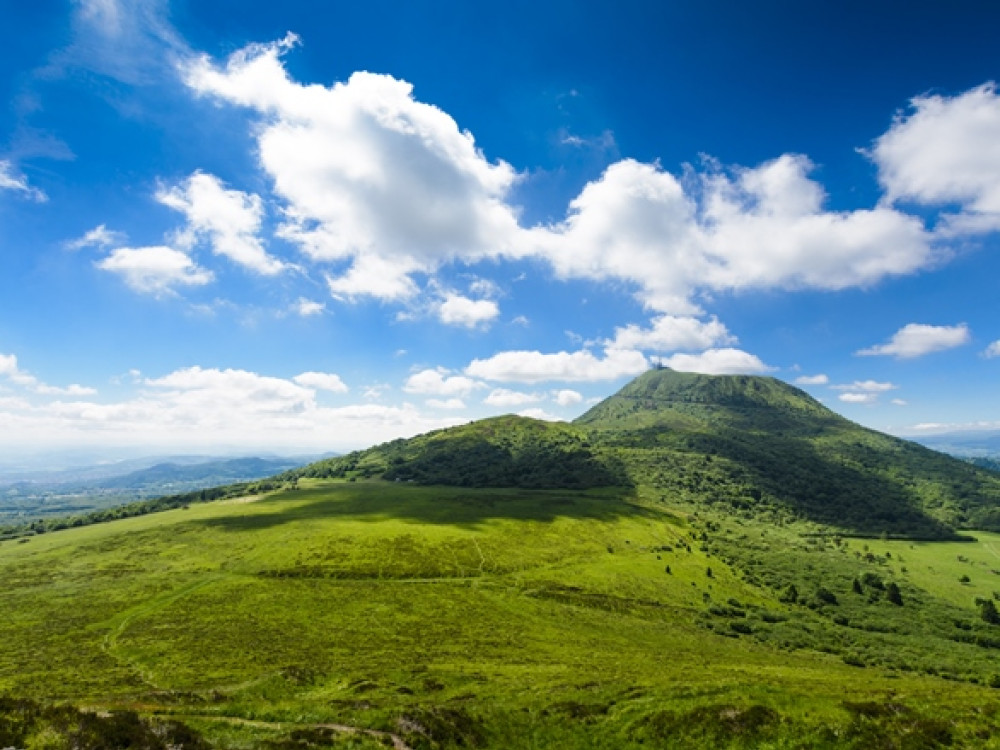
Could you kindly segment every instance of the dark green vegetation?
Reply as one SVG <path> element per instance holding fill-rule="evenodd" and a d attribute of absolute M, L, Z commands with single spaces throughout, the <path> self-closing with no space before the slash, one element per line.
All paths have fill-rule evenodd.
<path fill-rule="evenodd" d="M 300 465 L 304 462 L 296 459 L 267 459 L 251 457 L 213 460 L 199 460 L 195 463 L 162 462 L 136 470 L 89 479 L 77 475 L 88 473 L 86 469 L 62 472 L 9 482 L 0 481 L 0 525 L 15 525 L 42 519 L 55 519 L 74 514 L 81 515 L 161 496 L 175 495 L 237 482 L 246 482 L 267 477 Z"/>
<path fill-rule="evenodd" d="M 257 486 L 259 497 L 218 489 L 221 499 L 122 520 L 0 541 L 0 695 L 0 747 L 215 747 L 608 748 L 670 747 L 867 748 L 1000 747 L 1000 534 L 970 530 L 960 542 L 953 531 L 990 516 L 998 480 L 980 469 L 851 425 L 790 386 L 762 378 L 707 378 L 660 371 L 647 374 L 570 426 L 513 418 L 490 420 L 325 461 Z M 878 515 L 865 523 L 863 505 Z"/>
<path fill-rule="evenodd" d="M 586 431 L 569 425 L 512 416 L 503 416 L 426 434 L 409 440 L 398 440 L 345 456 L 322 461 L 288 473 L 288 477 L 383 479 L 387 480 L 474 487 L 581 488 L 626 485 L 630 483 L 623 466 L 613 452 L 602 451 L 591 445 Z"/>

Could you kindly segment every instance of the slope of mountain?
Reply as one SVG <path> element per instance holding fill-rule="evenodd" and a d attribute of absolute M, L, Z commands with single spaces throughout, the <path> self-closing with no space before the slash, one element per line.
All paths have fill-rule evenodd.
<path fill-rule="evenodd" d="M 956 528 L 1000 529 L 1000 476 L 924 447 L 859 426 L 827 409 L 802 391 L 776 379 L 756 376 L 710 376 L 655 369 L 642 375 L 568 425 L 511 416 L 488 419 L 382 445 L 298 469 L 286 476 L 403 480 L 426 484 L 481 487 L 570 488 L 605 486 L 637 486 L 653 488 L 672 501 L 724 507 L 739 511 L 776 513 L 778 518 L 805 519 L 843 533 L 953 539 Z"/>
<path fill-rule="evenodd" d="M 381 478 L 389 480 L 471 487 L 576 488 L 627 485 L 629 481 L 620 464 L 612 455 L 596 451 L 588 440 L 586 431 L 566 424 L 546 422 L 529 418 L 509 415 L 477 421 L 469 424 L 432 432 L 407 440 L 398 440 L 344 456 L 327 460 L 290 472 L 288 476 L 327 478 Z"/>
<path fill-rule="evenodd" d="M 319 462 L 255 484 L 190 493 L 116 521 L 0 539 L 0 747 L 374 748 L 698 748 L 1000 748 L 1000 562 L 1000 534 L 977 531 L 973 542 L 878 538 L 878 532 L 946 537 L 951 516 L 987 517 L 996 480 L 985 471 L 851 424 L 792 387 L 768 378 L 707 377 L 657 371 L 642 376 L 569 426 L 513 417 L 486 420 Z M 863 540 L 839 535 L 846 530 L 877 536 Z"/>
<path fill-rule="evenodd" d="M 948 535 L 953 528 L 1000 529 L 1000 477 L 930 449 L 859 426 L 829 410 L 802 391 L 776 379 L 753 376 L 715 376 L 679 373 L 663 369 L 647 372 L 579 418 L 575 423 L 590 430 L 592 443 L 615 449 L 629 466 L 634 480 L 683 496 L 693 495 L 705 502 L 741 507 L 764 504 L 849 532 L 935 538 Z"/>

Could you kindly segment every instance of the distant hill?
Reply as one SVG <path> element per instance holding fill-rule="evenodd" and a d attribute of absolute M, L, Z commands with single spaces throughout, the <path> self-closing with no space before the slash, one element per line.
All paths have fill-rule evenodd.
<path fill-rule="evenodd" d="M 961 457 L 978 457 L 1000 459 L 1000 431 L 978 430 L 976 431 L 962 431 L 936 435 L 925 435 L 913 438 L 915 441 L 933 449 Z"/>
<path fill-rule="evenodd" d="M 662 493 L 667 500 L 726 507 L 736 512 L 777 512 L 776 518 L 803 519 L 854 534 L 949 538 L 960 528 L 1000 529 L 1000 476 L 911 442 L 866 429 L 832 412 L 801 390 L 774 378 L 754 376 L 717 376 L 681 373 L 664 368 L 645 373 L 568 425 L 513 416 L 498 417 L 385 444 L 294 470 L 287 477 L 380 478 L 424 484 L 483 487 L 570 488 L 613 486 L 646 487 Z"/>
<path fill-rule="evenodd" d="M 138 459 L 105 466 L 83 467 L 66 471 L 33 473 L 34 478 L 11 482 L 0 481 L 0 522 L 21 522 L 39 518 L 85 513 L 142 500 L 269 477 L 307 463 L 311 458 L 261 458 L 257 457 L 225 458 L 179 456 L 149 466 L 149 459 Z"/>

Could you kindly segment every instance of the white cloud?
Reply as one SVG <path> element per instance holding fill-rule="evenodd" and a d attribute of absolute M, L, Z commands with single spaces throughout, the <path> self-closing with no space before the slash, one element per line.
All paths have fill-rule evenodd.
<path fill-rule="evenodd" d="M 526 327 L 530 325 L 530 321 L 525 315 L 519 315 L 514 318 L 510 321 L 514 325 L 518 325 Z"/>
<path fill-rule="evenodd" d="M 362 397 L 369 400 L 377 400 L 382 398 L 392 388 L 388 384 L 380 383 L 368 385 L 366 386 L 362 393 Z"/>
<path fill-rule="evenodd" d="M 827 374 L 818 374 L 813 376 L 799 376 L 794 381 L 796 385 L 812 386 L 819 385 L 826 385 L 829 381 Z"/>
<path fill-rule="evenodd" d="M 100 224 L 75 240 L 70 241 L 65 244 L 65 247 L 70 250 L 78 250 L 88 247 L 97 247 L 103 249 L 116 245 L 121 245 L 127 240 L 126 235 L 122 232 L 107 229 L 104 224 Z"/>
<path fill-rule="evenodd" d="M 331 373 L 309 372 L 305 372 L 292 378 L 295 383 L 309 388 L 325 390 L 335 393 L 344 393 L 348 391 L 348 387 L 346 386 L 338 375 Z"/>
<path fill-rule="evenodd" d="M 94 395 L 98 392 L 93 388 L 74 384 L 64 387 L 52 386 L 41 382 L 38 378 L 19 367 L 16 355 L 10 354 L 0 354 L 0 376 L 4 376 L 10 383 L 24 388 L 41 395 L 57 395 L 80 396 Z"/>
<path fill-rule="evenodd" d="M 176 59 L 189 54 L 188 48 L 167 20 L 169 13 L 169 0 L 74 0 L 76 11 L 73 18 L 73 41 L 69 46 L 54 55 L 46 71 L 49 75 L 62 72 L 68 67 L 79 66 L 105 76 L 133 85 L 144 85 L 165 77 Z"/>
<path fill-rule="evenodd" d="M 905 326 L 895 333 L 888 343 L 874 346 L 857 351 L 856 354 L 862 356 L 894 356 L 901 359 L 918 357 L 931 353 L 957 347 L 968 343 L 972 338 L 968 327 L 965 323 L 954 326 L 937 326 L 911 323 Z"/>
<path fill-rule="evenodd" d="M 10 431 L 0 436 L 0 444 L 34 444 L 47 446 L 102 442 L 110 444 L 128 442 L 148 445 L 219 450 L 220 446 L 315 448 L 326 450 L 349 450 L 466 421 L 454 416 L 428 416 L 409 404 L 395 405 L 357 404 L 336 408 L 318 407 L 313 389 L 286 379 L 266 376 L 244 370 L 189 367 L 143 381 L 141 391 L 132 398 L 115 402 L 98 402 L 77 398 L 33 404 L 24 399 L 6 399 L 0 402 L 0 420 Z M 5 358 L 0 366 L 11 368 L 10 360 Z"/>
<path fill-rule="evenodd" d="M 871 155 L 879 169 L 879 178 L 889 202 L 910 201 L 926 205 L 959 204 L 965 213 L 959 217 L 945 217 L 945 228 L 947 233 L 1000 230 L 1000 100 L 994 83 L 990 82 L 953 97 L 934 95 L 918 96 L 911 101 L 912 112 L 899 115 L 891 128 L 876 141 Z"/>
<path fill-rule="evenodd" d="M 1000 356 L 1000 340 L 997 340 L 988 345 L 986 349 L 982 353 L 984 357 L 989 358 L 994 358 Z"/>
<path fill-rule="evenodd" d="M 284 264 L 266 252 L 259 237 L 263 215 L 263 205 L 259 196 L 236 190 L 226 189 L 218 178 L 202 172 L 195 172 L 179 185 L 158 191 L 156 200 L 186 215 L 188 226 L 178 236 L 178 243 L 190 249 L 200 237 L 208 240 L 214 252 L 262 275 L 276 275 L 286 268 Z"/>
<path fill-rule="evenodd" d="M 474 390 L 484 387 L 484 384 L 467 377 L 459 375 L 448 375 L 449 371 L 443 368 L 426 369 L 411 375 L 403 386 L 403 390 L 408 393 L 414 394 L 440 396 L 467 396 Z"/>
<path fill-rule="evenodd" d="M 890 382 L 882 382 L 870 380 L 864 381 L 856 381 L 850 384 L 845 384 L 829 386 L 834 390 L 873 393 L 880 393 L 899 388 L 898 386 Z"/>
<path fill-rule="evenodd" d="M 735 343 L 736 339 L 731 335 L 723 324 L 714 317 L 706 322 L 693 317 L 679 317 L 664 315 L 653 319 L 649 329 L 642 329 L 632 323 L 623 328 L 616 328 L 614 339 L 606 343 L 614 348 L 665 351 L 688 350 L 701 350 L 720 345 Z"/>
<path fill-rule="evenodd" d="M 250 46 L 232 55 L 221 69 L 204 55 L 184 67 L 185 80 L 196 92 L 250 108 L 263 118 L 257 134 L 261 165 L 273 179 L 276 193 L 286 202 L 286 222 L 280 233 L 316 261 L 349 262 L 346 274 L 329 278 L 332 291 L 348 296 L 370 295 L 385 299 L 401 299 L 415 294 L 412 273 L 431 273 L 446 262 L 487 258 L 512 250 L 505 245 L 518 228 L 515 213 L 504 198 L 518 177 L 508 163 L 488 161 L 476 146 L 473 137 L 442 110 L 414 99 L 411 84 L 385 75 L 357 72 L 345 83 L 306 86 L 290 80 L 280 58 L 298 40 L 292 34 L 280 43 Z"/>
<path fill-rule="evenodd" d="M 700 312 L 690 298 L 696 289 L 733 290 L 752 288 L 812 288 L 834 290 L 871 284 L 886 276 L 912 273 L 936 259 L 921 220 L 885 206 L 848 212 L 832 212 L 823 210 L 824 190 L 807 176 L 813 166 L 805 156 L 785 155 L 752 169 L 738 168 L 727 174 L 714 165 L 701 175 L 691 170 L 683 183 L 657 166 L 626 159 L 609 166 L 599 180 L 589 183 L 571 204 L 568 217 L 562 224 L 531 230 L 533 241 L 561 277 L 630 281 L 646 306 L 664 312 L 688 314 Z"/>
<path fill-rule="evenodd" d="M 461 410 L 466 408 L 465 402 L 458 398 L 451 398 L 446 400 L 436 399 L 427 399 L 426 404 L 432 408 L 446 410 Z"/>
<path fill-rule="evenodd" d="M 439 318 L 443 324 L 474 328 L 483 324 L 487 324 L 499 316 L 499 308 L 496 302 L 488 299 L 482 299 L 474 300 L 454 293 L 446 295 L 437 307 L 436 311 Z"/>
<path fill-rule="evenodd" d="M 846 392 L 840 394 L 838 397 L 840 401 L 847 403 L 858 404 L 871 404 L 876 402 L 878 398 L 878 394 L 869 392 L 863 393 Z"/>
<path fill-rule="evenodd" d="M 907 406 L 908 402 L 905 400 L 897 398 L 893 398 L 890 403 L 893 405 L 902 407 L 903 406 Z"/>
<path fill-rule="evenodd" d="M 657 360 L 662 364 L 674 370 L 684 372 L 693 372 L 705 374 L 761 374 L 774 370 L 756 356 L 741 350 L 731 348 L 709 349 L 699 354 L 677 354 Z"/>
<path fill-rule="evenodd" d="M 511 351 L 501 352 L 487 359 L 474 359 L 465 370 L 467 375 L 492 381 L 535 383 L 550 381 L 563 381 L 578 382 L 612 380 L 626 376 L 636 375 L 648 369 L 649 363 L 640 352 L 629 350 L 606 349 L 603 358 L 598 358 L 588 350 L 547 354 L 536 351 Z"/>
<path fill-rule="evenodd" d="M 10 190 L 21 193 L 33 200 L 40 203 L 48 201 L 48 199 L 45 193 L 29 185 L 26 177 L 15 172 L 13 166 L 9 160 L 0 159 L 0 190 Z"/>
<path fill-rule="evenodd" d="M 544 396 L 536 393 L 527 393 L 500 388 L 491 391 L 488 396 L 484 399 L 484 403 L 492 406 L 504 408 L 519 406 L 530 403 L 535 403 L 543 400 Z"/>
<path fill-rule="evenodd" d="M 568 389 L 563 389 L 555 392 L 554 391 L 553 398 L 558 405 L 562 407 L 569 407 L 580 403 L 584 400 L 582 394 L 574 390 Z"/>
<path fill-rule="evenodd" d="M 209 284 L 215 278 L 211 272 L 199 267 L 183 252 L 164 246 L 153 246 L 138 248 L 117 248 L 108 256 L 95 264 L 98 268 L 117 274 L 122 277 L 126 284 L 136 291 L 158 295 L 170 293 L 174 287 L 179 285 L 194 286 Z"/>
<path fill-rule="evenodd" d="M 307 317 L 320 314 L 326 310 L 326 304 L 300 297 L 292 306 L 292 310 L 297 314 L 303 317 Z"/>
<path fill-rule="evenodd" d="M 250 46 L 233 54 L 222 67 L 203 56 L 183 66 L 185 81 L 196 92 L 251 109 L 260 119 L 257 135 L 260 160 L 284 206 L 286 221 L 278 233 L 315 261 L 336 264 L 327 279 L 333 295 L 400 301 L 419 294 L 414 274 L 432 275 L 445 264 L 531 257 L 547 260 L 560 278 L 627 282 L 650 309 L 676 315 L 698 315 L 697 292 L 749 289 L 844 289 L 923 269 L 941 258 L 920 218 L 904 214 L 886 203 L 864 211 L 826 211 L 823 186 L 808 176 L 813 166 L 806 156 L 787 154 L 752 168 L 723 169 L 710 161 L 702 173 L 689 168 L 682 180 L 654 165 L 626 159 L 612 164 L 570 203 L 564 222 L 522 229 L 508 197 L 519 175 L 504 161 L 490 162 L 448 113 L 414 98 L 411 84 L 385 75 L 354 73 L 346 83 L 303 85 L 289 78 L 281 56 L 298 41 L 292 34 L 280 43 Z M 733 344 L 720 333 L 709 346 Z"/>

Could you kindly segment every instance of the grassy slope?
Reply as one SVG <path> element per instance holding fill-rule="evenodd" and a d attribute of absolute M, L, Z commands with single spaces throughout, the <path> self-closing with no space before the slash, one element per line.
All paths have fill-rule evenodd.
<path fill-rule="evenodd" d="M 754 518 L 678 513 L 648 494 L 609 489 L 585 492 L 428 488 L 395 483 L 303 482 L 302 487 L 247 502 L 227 501 L 1 543 L 0 691 L 102 707 L 129 706 L 179 717 L 220 745 L 251 747 L 329 721 L 402 733 L 412 746 L 571 747 L 706 746 L 873 747 L 902 742 L 920 748 L 948 736 L 958 745 L 998 748 L 1000 700 L 985 683 L 996 669 L 996 651 L 921 631 L 920 617 L 975 620 L 976 610 L 951 568 L 935 562 L 938 545 L 899 547 L 912 574 L 860 557 L 861 543 L 804 542 L 796 529 L 767 527 Z M 837 582 L 838 607 L 809 608 L 815 573 L 841 582 L 875 569 L 887 579 L 901 581 L 907 602 L 901 610 L 882 600 L 851 604 Z M 901 630 L 890 636 L 841 626 L 840 645 L 809 636 L 829 631 L 834 610 L 862 611 Z M 976 572 L 971 585 L 988 590 L 986 563 L 1000 546 L 999 538 L 987 535 L 981 545 L 956 545 Z M 760 557 L 775 574 L 798 582 L 804 601 L 792 605 L 777 600 L 786 581 L 754 580 L 755 566 L 737 554 Z M 950 679 L 921 675 L 928 658 Z M 865 657 L 866 669 L 846 665 L 844 655 Z M 360 737 L 354 746 L 377 746 L 376 739 Z M 732 629 L 738 620 L 754 635 Z"/>
<path fill-rule="evenodd" d="M 660 487 L 664 493 L 738 508 L 753 504 L 780 509 L 789 515 L 855 534 L 945 538 L 956 528 L 1000 530 L 1000 476 L 912 443 L 863 428 L 830 411 L 800 390 L 774 379 L 748 376 L 709 376 L 658 370 L 646 373 L 578 419 L 575 424 L 590 431 L 590 441 L 615 452 L 625 462 L 634 483 Z"/>

